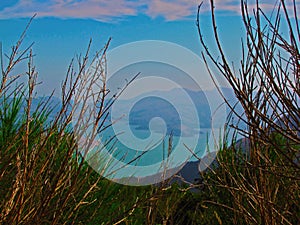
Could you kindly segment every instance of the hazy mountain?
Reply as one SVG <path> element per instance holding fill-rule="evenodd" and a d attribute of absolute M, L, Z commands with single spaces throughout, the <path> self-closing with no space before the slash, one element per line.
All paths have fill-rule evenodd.
<path fill-rule="evenodd" d="M 211 128 L 211 117 L 212 113 L 206 96 L 215 96 L 220 97 L 216 90 L 208 91 L 195 91 L 187 89 L 173 89 L 168 91 L 156 91 L 145 93 L 130 99 L 118 99 L 109 111 L 110 112 L 107 123 L 113 120 L 117 120 L 124 115 L 129 115 L 121 119 L 127 121 L 130 126 L 136 130 L 149 130 L 149 124 L 153 125 L 151 128 L 158 132 L 163 129 L 164 124 L 160 123 L 164 120 L 167 134 L 171 133 L 176 136 L 184 135 L 182 129 L 183 127 L 186 134 L 192 134 L 199 131 L 200 128 Z M 56 97 L 52 97 L 48 104 L 52 110 L 49 115 L 49 121 L 55 118 L 61 106 L 61 100 Z M 35 111 L 41 104 L 48 101 L 48 96 L 33 98 L 31 112 Z M 232 89 L 228 88 L 221 88 L 224 95 L 233 105 L 236 101 Z M 24 109 L 26 102 L 24 100 L 22 109 Z M 160 118 L 161 120 L 151 120 L 155 118 Z M 238 111 L 242 114 L 242 110 L 238 108 Z M 228 107 L 228 112 L 223 112 L 227 115 L 229 111 Z M 195 122 L 199 119 L 199 123 Z M 107 99 L 106 103 L 110 101 Z"/>

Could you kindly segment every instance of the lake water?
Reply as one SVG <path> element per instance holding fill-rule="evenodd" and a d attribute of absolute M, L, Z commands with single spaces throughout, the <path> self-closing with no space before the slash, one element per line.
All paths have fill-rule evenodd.
<path fill-rule="evenodd" d="M 142 130 L 133 128 L 128 132 L 124 131 L 116 134 L 113 128 L 109 128 L 100 134 L 98 140 L 104 144 L 108 152 L 115 158 L 125 163 L 140 166 L 146 166 L 159 163 L 168 158 L 168 155 L 179 157 L 183 160 L 193 161 L 198 159 L 196 157 L 202 157 L 205 153 L 206 148 L 210 135 L 211 129 L 204 128 L 199 131 L 199 136 L 195 135 L 189 136 L 171 136 L 158 132 L 151 132 L 148 130 Z M 168 146 L 172 145 L 171 153 Z M 194 153 L 198 156 L 193 156 Z M 110 139 L 116 135 L 112 140 Z"/>

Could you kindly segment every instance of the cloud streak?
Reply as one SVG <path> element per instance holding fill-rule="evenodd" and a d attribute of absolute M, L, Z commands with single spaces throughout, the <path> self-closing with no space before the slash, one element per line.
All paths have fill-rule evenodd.
<path fill-rule="evenodd" d="M 169 21 L 178 20 L 182 20 L 190 17 L 195 16 L 197 5 L 200 2 L 196 0 L 47 0 L 16 0 L 16 3 L 5 7 L 0 8 L 0 19 L 15 18 L 30 17 L 37 13 L 38 17 L 78 18 L 88 18 L 108 22 L 112 22 L 115 20 L 128 16 L 136 16 L 140 14 L 146 15 L 152 18 L 161 17 Z M 219 10 L 229 12 L 235 14 L 240 14 L 240 0 L 215 0 L 216 9 Z M 264 9 L 271 10 L 274 8 L 274 4 L 269 0 L 263 0 L 261 2 Z M 208 0 L 205 0 L 202 11 L 210 11 Z M 291 0 L 287 0 L 287 4 L 291 4 Z M 250 6 L 254 0 L 249 0 Z"/>
<path fill-rule="evenodd" d="M 137 15 L 138 5 L 126 0 L 88 0 L 84 1 L 80 0 L 51 0 L 47 1 L 35 0 L 20 0 L 14 5 L 9 7 L 3 8 L 0 12 L 0 18 L 13 18 L 30 17 L 37 13 L 38 17 L 48 17 L 71 18 L 88 18 L 97 19 L 105 21 L 124 16 Z"/>
<path fill-rule="evenodd" d="M 149 16 L 153 18 L 160 16 L 164 17 L 167 20 L 178 20 L 186 18 L 194 14 L 197 7 L 197 1 L 189 0 L 166 1 L 164 1 L 166 0 L 153 0 L 148 3 L 146 12 L 145 13 Z"/>

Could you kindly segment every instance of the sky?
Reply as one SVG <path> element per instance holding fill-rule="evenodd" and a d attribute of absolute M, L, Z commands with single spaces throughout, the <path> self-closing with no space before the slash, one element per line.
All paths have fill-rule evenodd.
<path fill-rule="evenodd" d="M 58 91 L 61 82 L 64 78 L 70 61 L 79 54 L 85 52 L 90 39 L 93 41 L 91 50 L 92 54 L 103 47 L 111 36 L 112 40 L 109 49 L 113 49 L 119 46 L 137 41 L 152 40 L 171 42 L 186 48 L 200 57 L 202 49 L 200 45 L 196 24 L 197 7 L 201 1 L 189 0 L 70 0 L 0 0 L 0 39 L 4 53 L 9 53 L 11 46 L 15 44 L 30 18 L 36 14 L 36 16 L 27 32 L 24 42 L 24 47 L 34 41 L 33 51 L 36 55 L 34 61 L 39 73 L 39 80 L 43 82 L 37 89 L 43 94 L 49 94 L 54 88 Z M 218 28 L 224 48 L 233 61 L 238 62 L 240 55 L 239 48 L 244 29 L 241 20 L 239 0 L 215 0 L 217 15 Z M 201 11 L 201 24 L 209 47 L 213 50 L 214 46 L 210 21 L 210 8 L 207 0 L 204 1 Z M 269 10 L 273 9 L 275 0 L 263 0 L 260 5 L 265 9 Z M 250 7 L 254 1 L 249 1 Z"/>
<path fill-rule="evenodd" d="M 133 128 L 126 119 L 130 115 L 132 107 L 139 104 L 141 98 L 151 97 L 159 97 L 166 100 L 179 112 L 181 122 L 192 121 L 196 131 L 193 137 L 181 135 L 179 144 L 172 147 L 172 162 L 175 148 L 175 161 L 183 163 L 190 159 L 191 153 L 184 148 L 183 143 L 195 150 L 200 140 L 201 117 L 192 97 L 200 92 L 185 92 L 186 88 L 197 90 L 210 90 L 215 87 L 201 59 L 201 53 L 203 49 L 200 44 L 196 23 L 198 5 L 202 0 L 25 0 L 0 0 L 0 37 L 3 53 L 9 54 L 11 48 L 16 42 L 32 16 L 36 15 L 25 36 L 23 49 L 33 42 L 34 64 L 38 73 L 38 81 L 41 81 L 36 90 L 39 95 L 50 95 L 54 89 L 55 95 L 59 98 L 61 84 L 65 77 L 70 61 L 79 54 L 84 54 L 86 50 L 90 39 L 92 39 L 91 56 L 103 47 L 112 37 L 107 55 L 107 66 L 110 88 L 120 89 L 134 75 L 141 71 L 140 75 L 122 94 L 126 98 L 135 100 L 126 102 L 126 107 L 116 107 L 123 102 L 118 99 L 113 105 L 110 112 L 113 118 L 118 118 L 111 124 L 115 134 L 125 134 L 117 137 L 118 141 L 123 142 L 128 149 L 147 149 L 155 143 L 161 143 L 162 134 L 153 136 L 150 120 L 148 125 L 151 135 L 145 139 L 132 134 Z M 240 0 L 215 0 L 217 27 L 222 45 L 229 60 L 238 65 L 241 59 L 241 41 L 244 37 L 245 32 L 241 18 L 240 7 Z M 215 149 L 215 141 L 219 142 L 220 133 L 226 121 L 226 109 L 223 98 L 214 90 L 205 95 L 210 111 L 213 130 L 203 143 L 208 144 L 210 150 Z M 209 0 L 203 0 L 200 24 L 207 46 L 215 54 L 216 48 L 213 37 L 210 13 Z M 83 119 L 78 122 L 75 111 L 73 116 L 75 127 L 85 129 L 84 135 L 89 132 L 88 127 L 94 125 L 90 121 L 92 111 L 86 110 Z M 260 0 L 261 6 L 265 12 L 271 13 L 277 0 Z M 147 167 L 139 168 L 125 175 L 146 174 Z M 159 162 L 148 169 L 152 173 L 166 167 Z M 161 94 L 166 88 L 180 91 L 170 97 Z M 220 87 L 227 87 L 226 83 L 219 74 L 214 73 Z M 22 67 L 17 67 L 11 75 L 25 72 L 26 61 Z M 248 0 L 250 11 L 254 6 L 255 0 Z M 159 130 L 162 126 L 167 128 L 165 121 L 159 120 Z M 290 9 L 292 0 L 286 0 L 287 5 Z M 182 131 L 187 131 L 189 127 L 180 126 Z M 179 104 L 179 98 L 184 103 L 184 107 Z M 92 86 L 99 89 L 96 81 Z M 118 167 L 123 169 L 123 164 L 117 164 Z M 166 166 L 170 169 L 169 159 Z M 125 174 L 120 169 L 121 177 Z M 89 121 L 88 125 L 81 121 Z M 119 121 L 125 119 L 124 124 Z M 186 151 L 188 155 L 183 156 Z"/>

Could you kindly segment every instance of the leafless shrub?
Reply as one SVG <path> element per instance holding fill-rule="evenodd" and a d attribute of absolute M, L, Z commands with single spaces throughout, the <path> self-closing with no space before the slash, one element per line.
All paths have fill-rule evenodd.
<path fill-rule="evenodd" d="M 235 109 L 234 105 L 225 100 L 231 109 L 233 114 L 241 121 L 247 125 L 247 129 L 243 130 L 237 125 L 231 125 L 234 129 L 249 140 L 250 154 L 249 159 L 241 153 L 238 160 L 236 155 L 231 155 L 230 151 L 240 151 L 236 147 L 224 149 L 219 155 L 219 166 L 214 183 L 215 187 L 221 187 L 228 193 L 227 197 L 233 200 L 232 205 L 225 204 L 224 207 L 233 210 L 235 216 L 232 218 L 232 222 L 237 224 L 240 218 L 246 223 L 257 224 L 290 224 L 300 221 L 299 213 L 299 179 L 300 175 L 299 170 L 300 122 L 299 97 L 300 57 L 299 46 L 300 36 L 296 0 L 292 4 L 292 15 L 288 11 L 286 2 L 282 1 L 276 6 L 271 16 L 262 10 L 258 1 L 252 15 L 249 10 L 247 1 L 241 1 L 241 12 L 246 34 L 245 40 L 242 44 L 242 57 L 240 66 L 237 73 L 227 58 L 222 46 L 217 28 L 217 19 L 215 13 L 215 5 L 213 0 L 210 0 L 211 14 L 214 37 L 219 56 L 214 55 L 206 44 L 200 24 L 200 14 L 201 4 L 199 7 L 197 25 L 201 44 L 205 48 L 203 56 L 210 74 L 213 68 L 225 78 L 232 88 L 240 105 L 244 111 L 244 115 L 240 115 Z M 281 26 L 287 26 L 288 33 L 281 33 Z"/>

